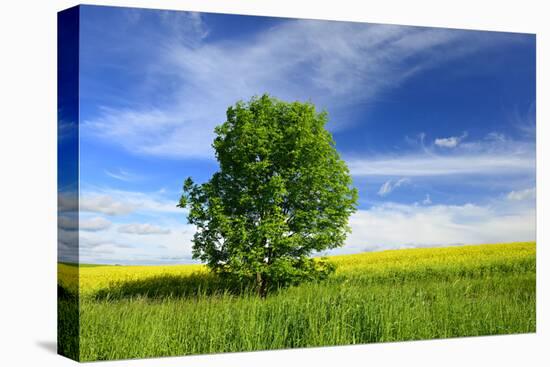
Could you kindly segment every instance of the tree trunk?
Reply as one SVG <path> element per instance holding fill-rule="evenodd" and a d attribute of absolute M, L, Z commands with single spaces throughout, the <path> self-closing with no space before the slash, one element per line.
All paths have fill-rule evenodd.
<path fill-rule="evenodd" d="M 256 272 L 256 283 L 258 295 L 259 297 L 264 298 L 267 296 L 267 289 L 268 283 L 266 278 L 262 276 L 260 272 Z"/>

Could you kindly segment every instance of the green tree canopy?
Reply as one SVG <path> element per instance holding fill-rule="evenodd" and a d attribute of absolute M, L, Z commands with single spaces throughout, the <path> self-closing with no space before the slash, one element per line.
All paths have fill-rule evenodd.
<path fill-rule="evenodd" d="M 220 275 L 243 281 L 255 281 L 259 295 L 265 296 L 270 288 L 326 276 L 333 268 L 328 262 L 308 257 L 315 252 L 342 246 L 349 230 L 348 218 L 356 209 L 357 193 L 346 165 L 337 152 L 332 136 L 325 128 L 328 116 L 325 112 L 317 113 L 313 104 L 296 102 L 289 103 L 264 95 L 228 108 L 226 122 L 216 127 L 213 145 L 220 168 L 209 181 L 200 185 L 187 178 L 183 187 L 184 192 L 178 206 L 189 208 L 188 222 L 198 228 L 193 239 L 193 258 L 201 260 Z"/>

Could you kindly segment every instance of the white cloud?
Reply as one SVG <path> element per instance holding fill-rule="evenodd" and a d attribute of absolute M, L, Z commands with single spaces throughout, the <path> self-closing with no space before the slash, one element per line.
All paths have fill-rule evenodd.
<path fill-rule="evenodd" d="M 72 192 L 59 192 L 58 195 L 58 211 L 61 212 L 76 212 L 78 209 L 78 202 L 76 193 Z"/>
<path fill-rule="evenodd" d="M 483 139 L 476 141 L 463 141 L 452 149 L 440 150 L 434 145 L 427 147 L 424 143 L 425 134 L 421 133 L 418 140 L 405 137 L 406 142 L 414 149 L 401 154 L 387 155 L 380 155 L 368 157 L 356 157 L 352 156 L 344 157 L 353 176 L 388 176 L 429 177 L 459 175 L 476 175 L 480 177 L 498 177 L 498 179 L 514 177 L 533 178 L 535 173 L 535 146 L 533 142 L 521 140 L 511 140 L 498 133 L 490 134 Z M 459 138 L 466 137 L 466 133 Z"/>
<path fill-rule="evenodd" d="M 180 209 L 176 207 L 177 199 L 168 200 L 157 193 L 147 193 L 107 189 L 100 189 L 95 191 L 83 190 L 80 201 L 80 210 L 86 212 L 101 213 L 114 216 L 121 215 L 126 215 L 135 212 L 164 212 L 185 213 Z"/>
<path fill-rule="evenodd" d="M 104 230 L 110 227 L 111 226 L 111 222 L 101 217 L 92 217 L 94 218 L 86 219 L 80 219 L 79 222 L 79 228 L 80 230 L 89 231 L 97 231 Z"/>
<path fill-rule="evenodd" d="M 461 142 L 461 141 L 467 137 L 467 132 L 464 132 L 463 135 L 459 136 L 453 136 L 445 138 L 437 138 L 434 140 L 434 144 L 439 147 L 448 148 L 456 148 Z"/>
<path fill-rule="evenodd" d="M 79 261 L 83 263 L 118 263 L 133 264 L 174 263 L 178 259 L 185 258 L 185 262 L 194 262 L 191 258 L 191 241 L 194 231 L 194 227 L 185 223 L 186 210 L 176 207 L 178 197 L 171 199 L 164 189 L 154 192 L 139 192 L 84 186 L 81 190 L 80 231 L 76 231 L 77 211 L 65 212 L 59 216 L 58 244 L 59 259 L 63 261 Z M 95 215 L 94 213 L 116 216 L 115 225 L 106 219 Z M 143 218 L 147 218 L 151 223 L 134 223 Z M 67 201 L 71 209 L 75 207 L 72 199 Z"/>
<path fill-rule="evenodd" d="M 516 106 L 511 114 L 511 119 L 513 124 L 526 138 L 534 140 L 536 137 L 536 102 L 537 101 L 533 100 L 525 111 L 520 111 L 520 109 Z"/>
<path fill-rule="evenodd" d="M 383 196 L 389 193 L 392 189 L 391 180 L 387 180 L 389 181 L 384 182 L 380 188 L 378 192 L 378 195 Z"/>
<path fill-rule="evenodd" d="M 449 148 L 453 148 L 457 146 L 459 142 L 460 141 L 458 137 L 451 137 L 447 138 L 436 138 L 434 142 L 437 146 Z"/>
<path fill-rule="evenodd" d="M 77 128 L 77 124 L 73 121 L 59 120 L 58 123 L 58 133 L 57 137 L 59 142 L 71 138 L 75 139 L 77 136 L 78 132 Z"/>
<path fill-rule="evenodd" d="M 356 212 L 350 219 L 351 232 L 344 247 L 330 251 L 329 254 L 338 254 L 399 248 L 452 245 L 457 244 L 492 243 L 515 241 L 534 240 L 536 235 L 535 206 L 533 200 L 510 200 L 504 196 L 484 204 L 442 205 L 431 205 L 425 201 L 423 205 L 413 204 L 409 205 L 386 203 Z M 103 231 L 80 233 L 80 261 L 91 263 L 140 263 L 144 264 L 163 263 L 191 262 L 192 244 L 191 240 L 195 230 L 194 226 L 176 220 L 152 226 L 163 229 L 166 233 L 135 236 L 139 229 L 147 229 L 135 226 L 135 230 L 119 231 L 120 226 L 113 226 Z M 76 231 L 68 231 L 67 236 L 62 237 L 69 241 Z"/>
<path fill-rule="evenodd" d="M 131 224 L 127 224 L 119 226 L 118 231 L 122 233 L 135 234 L 140 235 L 163 234 L 170 234 L 170 229 L 160 227 L 152 224 L 146 223 L 133 223 Z"/>
<path fill-rule="evenodd" d="M 486 138 L 487 140 L 494 141 L 502 143 L 506 142 L 507 140 L 506 136 L 504 134 L 496 132 L 491 132 L 487 134 Z"/>
<path fill-rule="evenodd" d="M 131 223 L 126 225 L 114 226 L 104 231 L 80 233 L 80 254 L 81 262 L 88 263 L 107 263 L 144 264 L 193 262 L 192 257 L 192 244 L 191 240 L 195 230 L 194 226 L 182 223 L 174 221 L 160 223 L 159 225 L 139 226 Z M 148 231 L 152 232 L 147 235 L 138 235 L 137 231 L 143 234 Z M 121 227 L 130 231 L 118 231 Z M 157 231 L 165 233 L 152 233 Z"/>
<path fill-rule="evenodd" d="M 486 205 L 465 204 L 461 205 L 433 205 L 429 206 L 407 205 L 388 203 L 375 206 L 367 210 L 360 210 L 350 217 L 351 232 L 344 247 L 330 253 L 348 253 L 399 248 L 431 246 L 440 246 L 458 244 L 496 243 L 503 242 L 536 240 L 536 222 L 534 205 L 524 205 L 502 199 Z"/>
<path fill-rule="evenodd" d="M 78 220 L 77 216 L 73 215 L 59 215 L 58 218 L 58 228 L 64 229 L 67 230 L 73 230 L 78 229 Z"/>
<path fill-rule="evenodd" d="M 378 193 L 379 196 L 385 196 L 387 195 L 397 188 L 405 184 L 410 183 L 410 179 L 406 178 L 401 178 L 401 179 L 394 181 L 390 179 L 383 184 L 382 185 L 379 190 Z"/>
<path fill-rule="evenodd" d="M 101 217 L 95 217 L 87 219 L 79 218 L 75 215 L 60 215 L 58 218 L 58 228 L 65 230 L 73 230 L 96 231 L 103 230 L 108 228 L 111 226 L 111 222 Z"/>
<path fill-rule="evenodd" d="M 535 199 L 536 197 L 536 189 L 534 186 L 533 188 L 523 189 L 525 190 L 512 191 L 507 194 L 507 198 L 510 200 L 515 201 L 519 201 L 531 199 Z"/>
<path fill-rule="evenodd" d="M 125 170 L 119 169 L 115 171 L 105 170 L 105 174 L 111 177 L 121 181 L 128 182 L 135 181 L 139 177 L 134 174 Z"/>
<path fill-rule="evenodd" d="M 99 252 L 103 251 L 106 247 L 112 250 L 123 249 L 127 249 L 134 248 L 134 246 L 118 241 L 118 239 L 111 239 L 105 238 L 104 233 L 101 233 L 97 236 L 87 236 L 86 233 L 81 233 L 79 239 L 79 244 L 80 252 L 84 251 L 86 253 L 92 253 L 96 248 L 100 248 Z"/>
<path fill-rule="evenodd" d="M 150 52 L 159 56 L 152 68 L 145 68 L 149 74 L 147 80 L 170 80 L 179 87 L 168 97 L 168 107 L 143 107 L 143 101 L 129 101 L 126 105 L 135 104 L 134 108 L 115 108 L 104 106 L 99 115 L 85 121 L 82 127 L 87 136 L 95 136 L 123 147 L 132 153 L 187 158 L 214 158 L 211 146 L 213 128 L 224 121 L 226 108 L 239 100 L 267 92 L 286 100 L 312 100 L 319 107 L 329 109 L 333 115 L 350 103 L 365 102 L 399 85 L 412 76 L 447 60 L 461 56 L 488 44 L 483 34 L 463 31 L 429 28 L 303 20 L 285 22 L 240 41 L 205 43 L 201 41 L 207 31 L 195 24 L 201 32 L 191 32 L 195 36 L 182 41 L 181 32 L 173 39 L 158 41 L 158 48 Z M 193 21 L 200 24 L 200 16 Z"/>
<path fill-rule="evenodd" d="M 65 247 L 73 249 L 76 249 L 78 245 L 78 232 L 74 230 L 70 229 L 66 229 L 59 227 L 58 228 L 58 243 L 62 243 Z"/>
<path fill-rule="evenodd" d="M 136 205 L 130 202 L 116 201 L 112 196 L 104 194 L 92 194 L 90 195 L 82 195 L 80 199 L 80 210 L 86 212 L 90 212 L 101 213 L 109 215 L 122 215 L 127 214 L 132 212 L 136 209 Z"/>
<path fill-rule="evenodd" d="M 411 177 L 424 176 L 467 175 L 471 174 L 480 175 L 510 174 L 535 173 L 534 149 L 530 152 L 515 152 L 511 150 L 507 152 L 500 152 L 464 153 L 452 155 L 441 155 L 417 153 L 395 156 L 382 156 L 357 159 L 347 158 L 351 174 L 355 176 L 407 176 Z"/>
<path fill-rule="evenodd" d="M 428 195 L 427 193 L 425 198 L 422 202 L 423 205 L 428 205 L 432 204 L 432 202 L 431 198 L 429 194 Z"/>

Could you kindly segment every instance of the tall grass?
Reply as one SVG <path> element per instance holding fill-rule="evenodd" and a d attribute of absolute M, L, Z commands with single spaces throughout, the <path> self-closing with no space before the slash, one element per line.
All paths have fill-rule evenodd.
<path fill-rule="evenodd" d="M 132 267 L 93 267 L 80 269 L 80 331 L 79 357 L 83 361 L 302 347 L 529 332 L 535 331 L 535 243 L 516 243 L 512 244 L 393 251 L 333 257 L 338 271 L 325 282 L 308 283 L 274 292 L 264 300 L 245 290 L 236 290 L 218 280 L 200 266 Z"/>

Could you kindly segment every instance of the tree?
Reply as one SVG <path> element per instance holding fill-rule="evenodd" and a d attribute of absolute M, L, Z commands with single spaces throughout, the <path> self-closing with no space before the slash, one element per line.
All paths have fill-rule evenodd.
<path fill-rule="evenodd" d="M 349 230 L 348 218 L 356 210 L 357 190 L 352 187 L 352 180 L 345 162 L 340 157 L 331 134 L 325 129 L 327 112 L 317 113 L 312 103 L 284 102 L 265 94 L 260 97 L 254 97 L 247 103 L 241 101 L 227 109 L 227 121 L 216 127 L 213 145 L 220 168 L 207 182 L 197 186 L 189 176 L 185 181 L 179 207 L 189 207 L 188 222 L 198 228 L 193 239 L 193 258 L 201 260 L 221 276 L 242 282 L 252 281 L 261 297 L 265 297 L 269 289 L 325 277 L 335 268 L 324 259 L 313 259 L 308 256 L 315 252 L 342 246 Z"/>

